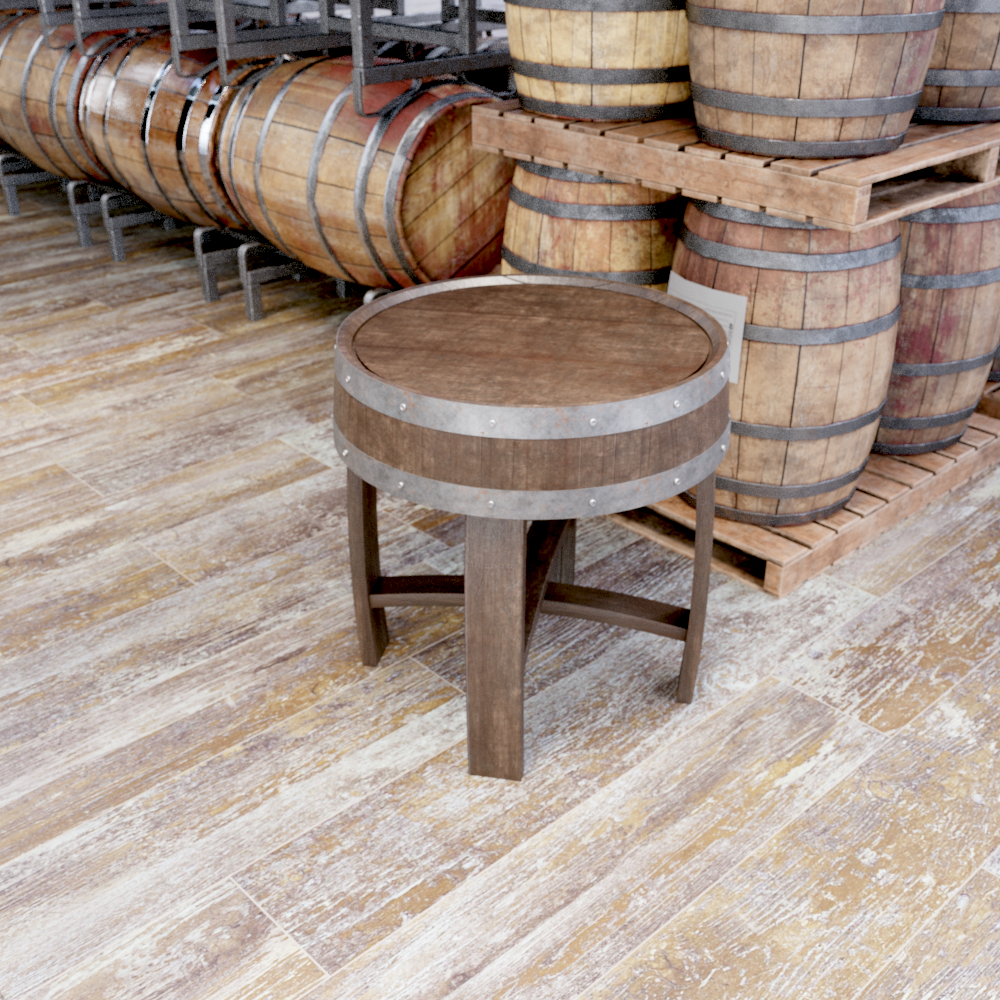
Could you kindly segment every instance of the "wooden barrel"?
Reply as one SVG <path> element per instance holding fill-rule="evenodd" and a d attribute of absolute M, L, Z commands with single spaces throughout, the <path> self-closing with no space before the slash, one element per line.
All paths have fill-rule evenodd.
<path fill-rule="evenodd" d="M 873 451 L 885 454 L 917 454 L 944 448 L 961 438 L 986 386 L 1000 338 L 1000 189 L 993 188 L 900 219 L 903 250 L 901 309 L 898 336 L 887 401 Z"/>
<path fill-rule="evenodd" d="M 214 50 L 187 52 L 181 56 L 182 75 L 177 73 L 172 63 L 169 36 L 162 33 L 144 37 L 129 38 L 103 54 L 89 71 L 81 101 L 81 115 L 85 135 L 94 154 L 112 178 L 164 214 L 200 225 L 244 226 L 225 194 L 218 178 L 214 131 L 219 127 L 218 104 L 232 99 L 232 90 L 220 84 Z"/>
<path fill-rule="evenodd" d="M 529 162 L 518 162 L 512 183 L 503 240 L 501 274 L 578 275 L 665 289 L 685 200 L 636 185 L 620 183 L 600 177 Z"/>
<path fill-rule="evenodd" d="M 602 121 L 612 120 L 629 121 L 669 116 L 674 105 L 689 98 L 688 37 L 683 0 L 507 0 L 506 21 L 516 89 L 524 109 L 553 116 Z"/>
<path fill-rule="evenodd" d="M 60 25 L 52 30 L 47 41 L 39 15 L 19 19 L 0 42 L 0 120 L 11 145 L 42 168 L 56 175 L 76 179 L 108 180 L 109 176 L 92 155 L 83 137 L 79 120 L 79 101 L 85 75 L 102 56 L 122 40 L 125 32 L 99 32 L 88 37 L 83 51 L 78 46 L 72 24 Z"/>
<path fill-rule="evenodd" d="M 1000 42 L 1000 0 L 946 0 L 944 17 L 931 58 L 920 103 L 913 116 L 915 122 L 959 122 L 968 123 L 1000 120 L 1000 58 L 997 53 Z"/>
<path fill-rule="evenodd" d="M 900 237 L 895 221 L 853 235 L 720 204 L 690 203 L 672 267 L 680 276 L 704 285 L 747 296 L 748 304 L 738 383 L 730 388 L 734 440 L 717 476 L 716 511 L 721 517 L 776 526 L 807 522 L 829 514 L 847 502 L 866 463 L 877 429 L 891 370 L 899 311 Z"/>
<path fill-rule="evenodd" d="M 902 144 L 914 107 L 918 104 L 945 0 L 889 0 L 861 13 L 861 4 L 852 5 L 852 13 L 829 16 L 802 0 L 773 0 L 767 13 L 730 8 L 733 0 L 687 4 L 690 38 L 691 87 L 698 133 L 706 143 L 738 151 L 782 157 L 819 157 L 866 156 L 888 152 Z"/>
<path fill-rule="evenodd" d="M 718 324 L 704 313 L 661 292 L 591 279 L 491 276 L 418 287 L 380 298 L 353 313 L 340 327 L 337 340 L 334 436 L 339 453 L 362 480 L 399 497 L 415 496 L 442 509 L 479 516 L 510 519 L 573 518 L 630 509 L 700 483 L 716 466 L 729 437 L 725 336 Z"/>
<path fill-rule="evenodd" d="M 999 346 L 995 354 L 992 368 L 988 377 L 988 382 L 1000 382 L 1000 348 Z"/>
<path fill-rule="evenodd" d="M 312 58 L 270 67 L 249 79 L 227 112 L 220 141 L 220 168 L 228 195 L 244 217 L 279 248 L 325 274 L 372 287 L 400 287 L 459 275 L 488 273 L 498 262 L 512 164 L 503 157 L 473 149 L 471 141 L 471 106 L 492 99 L 479 90 L 441 79 L 374 85 L 366 88 L 366 104 L 383 110 L 373 117 L 358 117 L 353 108 L 350 58 Z"/>

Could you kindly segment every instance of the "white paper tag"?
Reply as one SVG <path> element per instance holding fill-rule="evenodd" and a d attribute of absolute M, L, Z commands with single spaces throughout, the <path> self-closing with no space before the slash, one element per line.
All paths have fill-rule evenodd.
<path fill-rule="evenodd" d="M 703 310 L 719 322 L 726 334 L 729 346 L 730 383 L 737 383 L 739 378 L 742 345 L 748 297 L 714 289 L 688 280 L 671 271 L 668 282 L 667 293 Z"/>

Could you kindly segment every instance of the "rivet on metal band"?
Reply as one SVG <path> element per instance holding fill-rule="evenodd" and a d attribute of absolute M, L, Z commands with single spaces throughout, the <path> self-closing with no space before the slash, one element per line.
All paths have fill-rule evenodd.
<path fill-rule="evenodd" d="M 795 329 L 762 326 L 750 324 L 744 325 L 744 340 L 800 346 L 810 346 L 843 343 L 876 335 L 889 329 L 897 323 L 900 315 L 900 305 L 890 313 L 868 321 L 833 328 Z"/>
<path fill-rule="evenodd" d="M 621 182 L 602 176 L 596 176 L 578 171 L 554 167 L 550 165 L 527 161 L 517 161 L 516 167 L 535 175 L 557 180 L 576 183 L 605 184 L 616 184 Z"/>
<path fill-rule="evenodd" d="M 545 63 L 537 63 L 511 58 L 511 67 L 514 73 L 530 78 L 556 82 L 597 86 L 616 85 L 642 85 L 690 81 L 689 65 L 666 67 L 640 68 L 631 69 L 558 66 Z"/>
<path fill-rule="evenodd" d="M 702 213 L 713 217 L 744 224 L 760 225 L 770 228 L 794 229 L 799 230 L 819 230 L 824 228 L 809 222 L 798 221 L 769 215 L 765 212 L 757 212 L 719 203 L 713 203 L 692 199 L 690 203 L 696 207 Z"/>
<path fill-rule="evenodd" d="M 973 370 L 988 365 L 992 365 L 994 354 L 990 353 L 972 358 L 935 363 L 894 363 L 892 367 L 892 374 L 898 376 L 923 377 L 944 376 Z"/>
<path fill-rule="evenodd" d="M 512 186 L 509 195 L 511 202 L 527 210 L 551 217 L 583 221 L 644 221 L 666 218 L 678 214 L 678 201 L 674 199 L 658 203 L 630 205 L 626 204 L 610 205 L 567 203 L 537 197 L 526 193 Z"/>
<path fill-rule="evenodd" d="M 858 479 L 864 470 L 865 463 L 859 467 L 845 474 L 813 484 L 791 485 L 774 485 L 748 482 L 717 476 L 715 485 L 718 490 L 730 491 L 744 495 L 778 499 L 791 499 L 814 496 L 833 491 L 849 484 Z"/>
<path fill-rule="evenodd" d="M 877 408 L 858 417 L 825 425 L 793 427 L 788 427 L 732 421 L 732 432 L 741 436 L 769 440 L 792 441 L 806 441 L 826 439 L 855 431 L 867 426 L 878 420 L 885 404 L 885 400 Z"/>
<path fill-rule="evenodd" d="M 987 205 L 960 207 L 949 207 L 931 208 L 903 217 L 898 221 L 905 222 L 927 224 L 958 224 L 1000 220 L 1000 203 Z"/>
<path fill-rule="evenodd" d="M 902 240 L 898 235 L 890 242 L 865 249 L 840 253 L 814 254 L 801 254 L 767 251 L 727 245 L 708 240 L 685 228 L 680 238 L 684 246 L 703 257 L 730 264 L 773 270 L 781 270 L 805 273 L 838 271 L 870 266 L 888 261 L 899 255 Z"/>
<path fill-rule="evenodd" d="M 905 137 L 905 131 L 892 136 L 869 139 L 815 142 L 809 141 L 783 140 L 741 135 L 712 129 L 696 124 L 696 130 L 700 139 L 708 144 L 739 152 L 746 152 L 777 157 L 808 158 L 833 158 L 871 156 L 890 152 L 901 145 Z"/>
<path fill-rule="evenodd" d="M 569 277 L 587 277 L 638 285 L 662 284 L 669 280 L 670 266 L 653 270 L 608 272 L 564 270 L 549 267 L 528 261 L 503 246 L 501 252 L 502 258 L 513 267 L 528 275 L 547 275 Z"/>
<path fill-rule="evenodd" d="M 901 276 L 901 286 L 905 288 L 930 289 L 947 289 L 976 287 L 1000 281 L 1000 268 L 994 268 L 984 271 L 970 272 L 965 274 L 919 275 L 904 272 Z"/>
<path fill-rule="evenodd" d="M 988 122 L 1000 120 L 1000 106 L 973 108 L 935 107 L 919 106 L 913 110 L 912 123 L 925 122 L 944 122 L 965 123 Z"/>
<path fill-rule="evenodd" d="M 593 105 L 582 105 L 542 100 L 519 94 L 522 107 L 529 111 L 564 117 L 569 117 L 599 121 L 633 121 L 663 118 L 676 108 L 676 104 L 603 106 Z"/>
<path fill-rule="evenodd" d="M 934 30 L 941 26 L 944 10 L 917 13 L 833 16 L 827 15 L 801 15 L 752 12 L 718 8 L 708 8 L 688 3 L 686 9 L 689 23 L 737 30 L 764 32 L 774 34 L 826 35 L 851 35 L 904 33 Z"/>
<path fill-rule="evenodd" d="M 831 118 L 881 116 L 912 111 L 918 104 L 922 94 L 922 89 L 909 94 L 880 97 L 836 99 L 809 99 L 774 97 L 739 93 L 707 87 L 691 82 L 692 101 L 711 107 L 745 113 L 786 117 Z"/>
<path fill-rule="evenodd" d="M 554 10 L 580 11 L 596 13 L 678 11 L 685 9 L 685 0 L 507 0 L 514 6 Z"/>
<path fill-rule="evenodd" d="M 928 69 L 924 82 L 924 86 L 971 87 L 993 87 L 1000 86 L 1000 70 L 966 70 L 944 69 Z"/>
<path fill-rule="evenodd" d="M 971 406 L 961 410 L 938 415 L 903 418 L 889 415 L 882 415 L 881 426 L 888 429 L 913 430 L 920 430 L 953 424 L 966 419 L 970 417 L 978 405 L 978 401 Z"/>

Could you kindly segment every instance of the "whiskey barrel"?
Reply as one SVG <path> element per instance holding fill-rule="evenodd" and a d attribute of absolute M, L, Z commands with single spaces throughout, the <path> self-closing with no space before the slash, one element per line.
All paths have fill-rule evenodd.
<path fill-rule="evenodd" d="M 88 37 L 83 51 L 78 47 L 72 23 L 54 27 L 47 40 L 39 15 L 30 15 L 13 23 L 0 41 L 0 126 L 11 145 L 41 167 L 55 175 L 80 180 L 86 179 L 109 180 L 108 175 L 89 152 L 80 128 L 78 113 L 82 83 L 91 66 L 123 38 L 124 32 L 99 32 Z"/>
<path fill-rule="evenodd" d="M 674 105 L 689 98 L 688 39 L 683 0 L 507 0 L 506 21 L 516 89 L 524 109 L 549 115 L 600 121 L 626 121 L 669 116 Z"/>
<path fill-rule="evenodd" d="M 951 122 L 974 123 L 1000 120 L 1000 0 L 946 0 L 944 17 L 932 54 L 920 103 L 913 116 L 915 122 Z"/>
<path fill-rule="evenodd" d="M 886 404 L 873 451 L 885 454 L 916 454 L 944 448 L 961 438 L 986 386 L 1000 338 L 1000 189 L 993 188 L 900 219 L 903 250 L 901 308 L 899 331 Z"/>
<path fill-rule="evenodd" d="M 672 267 L 680 276 L 707 286 L 747 296 L 748 306 L 738 384 L 730 388 L 734 438 L 717 476 L 716 512 L 726 518 L 776 526 L 802 523 L 825 516 L 848 501 L 863 470 L 874 441 L 890 375 L 899 313 L 900 237 L 895 221 L 853 235 L 720 204 L 690 203 Z"/>
<path fill-rule="evenodd" d="M 200 225 L 240 226 L 242 221 L 224 195 L 217 176 L 214 131 L 218 126 L 218 116 L 211 113 L 219 102 L 233 96 L 220 83 L 214 49 L 182 53 L 180 75 L 172 64 L 169 36 L 162 34 L 127 39 L 108 51 L 89 71 L 80 105 L 84 131 L 94 155 L 111 177 L 162 213 Z"/>
<path fill-rule="evenodd" d="M 644 187 L 530 162 L 519 162 L 515 169 L 504 232 L 501 270 L 502 274 L 577 275 L 666 289 L 684 201 L 677 196 L 664 195 Z"/>
<path fill-rule="evenodd" d="M 4 11 L 0 19 L 0 66 L 2 66 L 4 53 L 16 28 L 33 15 L 20 11 Z M 0 141 L 12 146 L 11 136 L 7 128 L 6 119 L 12 116 L 13 106 L 9 93 L 7 96 L 0 95 Z"/>
<path fill-rule="evenodd" d="M 705 0 L 687 4 L 690 39 L 691 88 L 698 133 L 705 142 L 733 150 L 782 157 L 817 157 L 868 156 L 887 152 L 901 145 L 914 109 L 920 101 L 924 79 L 945 0 L 894 0 L 862 13 L 827 15 L 802 2 L 776 0 L 768 13 L 731 9 L 732 0 Z"/>
<path fill-rule="evenodd" d="M 729 437 L 725 336 L 718 324 L 704 313 L 659 291 L 581 278 L 489 276 L 416 287 L 380 298 L 345 319 L 337 335 L 334 437 L 341 456 L 361 479 L 394 495 L 473 516 L 510 519 L 573 518 L 630 509 L 697 484 L 714 469 Z"/>
<path fill-rule="evenodd" d="M 480 90 L 443 79 L 382 84 L 366 88 L 368 106 L 383 108 L 373 117 L 358 117 L 353 108 L 350 58 L 309 58 L 270 67 L 248 80 L 227 113 L 220 140 L 220 168 L 226 192 L 245 218 L 279 248 L 331 276 L 374 287 L 397 287 L 492 270 L 498 262 L 512 164 L 500 156 L 473 149 L 471 141 L 471 106 L 492 99 Z"/>

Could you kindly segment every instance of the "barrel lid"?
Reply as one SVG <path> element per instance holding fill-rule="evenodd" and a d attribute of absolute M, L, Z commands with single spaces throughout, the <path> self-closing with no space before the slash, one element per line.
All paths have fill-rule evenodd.
<path fill-rule="evenodd" d="M 726 387 L 726 338 L 718 323 L 702 311 L 661 292 L 596 279 L 537 276 L 494 276 L 455 280 L 411 288 L 376 299 L 347 318 L 338 332 L 337 377 L 340 387 L 371 408 L 401 420 L 437 430 L 511 438 L 546 439 L 617 433 L 662 423 L 701 407 Z"/>

